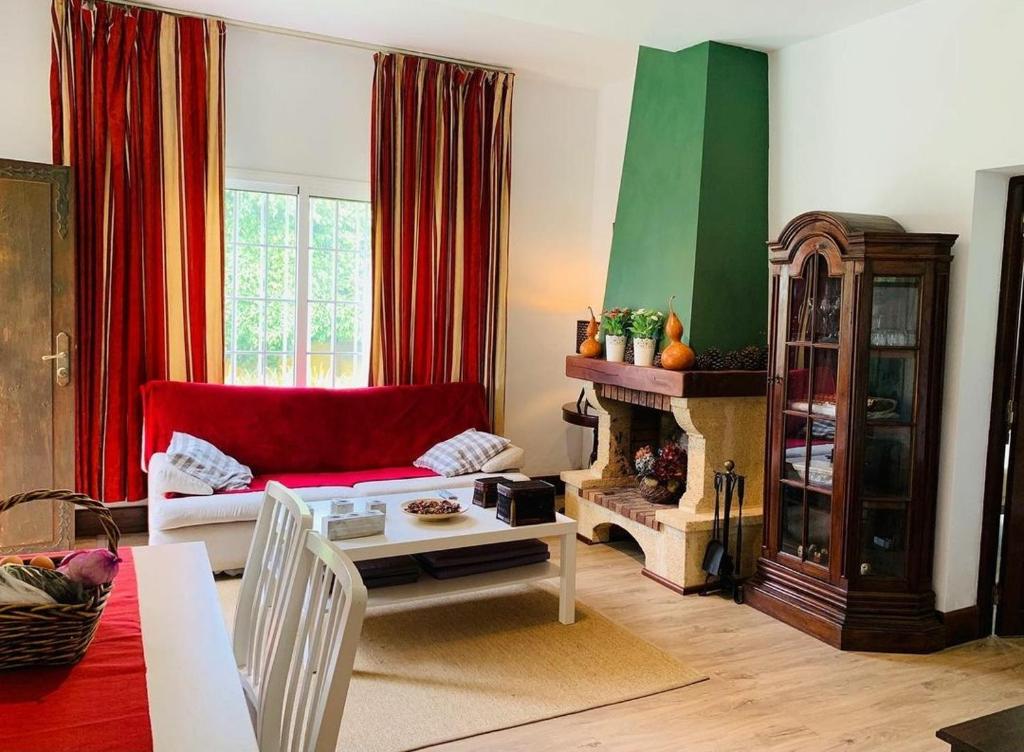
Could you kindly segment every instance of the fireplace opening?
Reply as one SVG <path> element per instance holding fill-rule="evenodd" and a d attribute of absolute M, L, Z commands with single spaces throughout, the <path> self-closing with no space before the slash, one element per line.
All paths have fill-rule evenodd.
<path fill-rule="evenodd" d="M 639 543 L 629 532 L 619 525 L 610 523 L 603 525 L 598 538 L 611 548 L 627 555 L 642 564 L 645 562 L 645 554 Z"/>

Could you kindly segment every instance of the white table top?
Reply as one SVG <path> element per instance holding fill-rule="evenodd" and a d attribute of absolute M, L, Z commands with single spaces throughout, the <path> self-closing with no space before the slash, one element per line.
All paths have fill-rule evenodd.
<path fill-rule="evenodd" d="M 258 748 L 216 591 L 205 546 L 201 543 L 182 543 L 134 548 L 143 646 L 147 668 L 147 683 L 154 748 L 155 752 L 190 752 L 200 750 L 224 752 L 257 752 Z"/>
<path fill-rule="evenodd" d="M 577 522 L 563 515 L 556 513 L 556 522 L 513 527 L 496 519 L 496 508 L 486 509 L 472 504 L 473 488 L 451 489 L 467 511 L 462 515 L 444 520 L 424 521 L 402 511 L 400 507 L 403 502 L 418 498 L 439 497 L 436 492 L 420 492 L 385 495 L 369 495 L 363 498 L 383 501 L 388 505 L 384 533 L 372 536 L 332 541 L 354 561 L 359 561 L 509 541 L 575 534 Z M 322 518 L 330 513 L 330 500 L 308 502 L 314 516 L 313 530 L 322 531 Z"/>

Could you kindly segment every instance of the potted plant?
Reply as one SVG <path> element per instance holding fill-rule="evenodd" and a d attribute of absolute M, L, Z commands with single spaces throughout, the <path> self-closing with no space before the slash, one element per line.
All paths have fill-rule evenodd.
<path fill-rule="evenodd" d="M 610 362 L 623 362 L 624 358 L 626 339 L 626 334 L 630 319 L 631 311 L 627 308 L 614 308 L 602 313 L 602 328 L 605 334 L 605 344 L 606 360 Z"/>
<path fill-rule="evenodd" d="M 633 338 L 633 361 L 635 365 L 649 367 L 653 365 L 656 350 L 657 338 L 664 315 L 660 311 L 644 308 L 639 308 L 631 314 L 629 325 L 629 331 Z"/>
<path fill-rule="evenodd" d="M 635 467 L 637 474 L 638 490 L 645 499 L 654 503 L 676 503 L 681 497 L 686 487 L 686 451 L 675 441 L 668 441 L 655 452 L 649 445 L 640 448 L 635 455 Z"/>

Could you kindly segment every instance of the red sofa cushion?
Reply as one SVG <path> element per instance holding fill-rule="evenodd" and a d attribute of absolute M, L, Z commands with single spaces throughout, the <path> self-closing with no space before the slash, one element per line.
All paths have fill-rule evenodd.
<path fill-rule="evenodd" d="M 407 467 L 380 468 L 338 472 L 316 473 L 269 473 L 265 475 L 254 476 L 253 480 L 248 488 L 234 491 L 226 491 L 221 493 L 238 493 L 263 490 L 270 481 L 277 481 L 292 489 L 315 488 L 330 486 L 353 486 L 358 483 L 428 477 L 441 477 L 429 469 L 406 466 Z"/>
<path fill-rule="evenodd" d="M 323 473 L 408 466 L 434 444 L 472 427 L 487 431 L 489 423 L 483 385 L 474 383 L 334 389 L 241 386 L 155 381 L 143 386 L 144 429 L 143 460 L 147 464 L 153 453 L 165 451 L 175 430 L 200 437 L 249 466 L 256 476 L 272 473 Z"/>

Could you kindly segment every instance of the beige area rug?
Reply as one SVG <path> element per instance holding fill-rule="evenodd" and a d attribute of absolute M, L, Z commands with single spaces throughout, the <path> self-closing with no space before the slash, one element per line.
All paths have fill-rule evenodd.
<path fill-rule="evenodd" d="M 364 626 L 338 745 L 339 752 L 403 752 L 657 694 L 700 682 L 706 677 L 684 666 L 672 657 L 577 602 L 577 623 L 567 626 L 557 622 L 558 598 L 544 587 L 523 586 L 498 591 L 369 610 Z M 239 580 L 220 580 L 217 585 L 230 622 Z"/>

